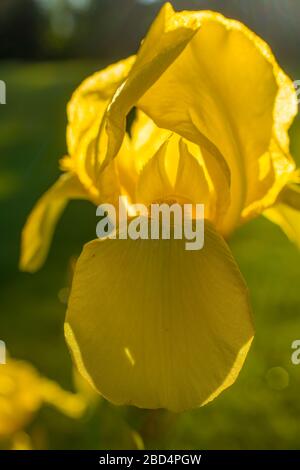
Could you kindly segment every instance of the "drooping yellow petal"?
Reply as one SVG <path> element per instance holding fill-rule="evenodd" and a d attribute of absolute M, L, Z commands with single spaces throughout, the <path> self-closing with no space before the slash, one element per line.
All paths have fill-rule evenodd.
<path fill-rule="evenodd" d="M 75 174 L 67 173 L 62 175 L 52 187 L 42 196 L 33 209 L 27 220 L 22 232 L 21 248 L 20 265 L 20 269 L 24 271 L 33 272 L 39 269 L 44 262 L 47 255 L 55 227 L 57 222 L 67 203 L 71 199 L 87 199 L 88 195 Z"/>
<path fill-rule="evenodd" d="M 191 13 L 192 16 L 198 16 L 202 24 L 199 30 L 179 56 L 149 90 L 143 95 L 138 104 L 158 125 L 174 131 L 192 141 L 197 142 L 197 130 L 201 131 L 222 153 L 229 165 L 231 172 L 231 206 L 224 221 L 223 232 L 230 232 L 240 217 L 243 208 L 267 192 L 273 181 L 261 172 L 261 158 L 270 148 L 272 137 L 286 148 L 287 138 L 287 129 L 296 112 L 295 92 L 290 81 L 280 69 L 266 44 L 239 22 L 226 19 L 221 15 L 210 12 Z M 281 148 L 279 166 L 288 159 L 286 165 L 291 172 L 294 166 Z M 265 164 L 263 169 L 272 175 L 274 171 L 272 160 L 267 168 Z"/>
<path fill-rule="evenodd" d="M 184 240 L 97 240 L 86 245 L 77 263 L 66 320 L 66 337 L 79 370 L 104 397 L 116 404 L 130 404 L 146 408 L 165 408 L 175 411 L 181 411 L 202 405 L 213 399 L 236 380 L 251 343 L 253 332 L 247 289 L 239 271 L 226 244 L 210 225 L 206 222 L 204 249 L 199 251 L 184 251 Z"/>
<path fill-rule="evenodd" d="M 274 223 L 280 226 L 289 239 L 293 242 L 300 248 L 300 187 L 292 184 L 286 186 L 279 195 L 279 196 L 275 205 L 267 210 L 263 214 Z"/>
<path fill-rule="evenodd" d="M 118 196 L 122 193 L 131 197 L 134 190 L 131 176 L 127 166 L 132 154 L 128 135 L 124 138 L 117 157 L 101 174 L 97 175 L 92 171 L 91 161 L 94 161 L 96 138 L 105 109 L 117 86 L 125 77 L 135 58 L 129 58 L 93 75 L 83 82 L 75 92 L 68 106 L 68 114 L 69 122 L 67 134 L 68 146 L 70 155 L 63 158 L 60 162 L 62 169 L 67 170 L 67 175 L 61 176 L 56 184 L 42 197 L 33 210 L 23 230 L 20 269 L 32 272 L 36 271 L 43 263 L 47 255 L 56 222 L 69 199 L 76 198 L 88 199 L 96 203 L 109 202 L 116 203 Z"/>

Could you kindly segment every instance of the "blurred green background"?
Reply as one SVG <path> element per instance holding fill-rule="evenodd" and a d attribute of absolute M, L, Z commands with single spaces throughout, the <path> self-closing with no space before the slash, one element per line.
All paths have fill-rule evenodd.
<path fill-rule="evenodd" d="M 86 202 L 72 202 L 59 223 L 47 262 L 40 272 L 33 275 L 18 272 L 20 231 L 35 201 L 56 179 L 59 173 L 58 160 L 65 152 L 66 104 L 73 90 L 86 76 L 111 62 L 134 52 L 162 3 L 148 0 L 0 0 L 0 78 L 7 84 L 7 105 L 0 105 L 0 204 L 1 208 L 0 293 L 0 334 L 12 356 L 30 361 L 42 374 L 55 380 L 66 389 L 74 389 L 71 360 L 63 337 L 63 325 L 72 261 L 79 255 L 83 243 L 95 237 L 95 208 Z M 241 228 L 231 240 L 230 244 L 248 284 L 252 299 L 256 331 L 254 343 L 237 383 L 211 404 L 198 410 L 177 415 L 161 411 L 155 412 L 112 406 L 103 399 L 81 419 L 73 420 L 48 407 L 43 407 L 26 427 L 35 448 L 66 449 L 122 449 L 142 447 L 164 449 L 261 449 L 300 448 L 299 434 L 300 418 L 300 367 L 291 363 L 291 342 L 300 338 L 300 254 L 279 230 L 261 217 Z M 300 79 L 300 66 L 298 55 L 300 44 L 300 2 L 291 0 L 231 1 L 195 1 L 173 1 L 177 9 L 211 8 L 242 20 L 270 43 L 281 64 L 294 79 Z M 295 122 L 291 132 L 293 156 L 300 164 L 300 141 L 299 122 Z M 43 439 L 33 437 L 42 434 Z"/>

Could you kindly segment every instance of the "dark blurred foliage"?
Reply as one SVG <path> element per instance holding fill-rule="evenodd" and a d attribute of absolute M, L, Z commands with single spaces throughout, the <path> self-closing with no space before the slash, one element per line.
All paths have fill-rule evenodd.
<path fill-rule="evenodd" d="M 40 10 L 35 0 L 0 0 L 0 58 L 14 58 L 35 59 L 40 53 L 39 39 L 41 36 L 42 25 L 43 19 Z"/>
<path fill-rule="evenodd" d="M 141 40 L 160 7 L 165 2 L 152 0 L 0 0 L 0 58 L 47 60 L 52 59 L 81 58 L 114 59 L 126 56 L 136 51 Z M 281 62 L 292 64 L 296 61 L 300 44 L 300 0 L 172 0 L 175 9 L 210 9 L 219 11 L 230 17 L 237 18 L 243 21 L 272 45 Z"/>

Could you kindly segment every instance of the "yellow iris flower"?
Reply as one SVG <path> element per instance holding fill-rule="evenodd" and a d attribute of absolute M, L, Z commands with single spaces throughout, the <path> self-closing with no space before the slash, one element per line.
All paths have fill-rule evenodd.
<path fill-rule="evenodd" d="M 34 272 L 45 259 L 56 221 L 70 198 L 84 198 L 96 203 L 116 203 L 120 195 L 126 195 L 130 202 L 148 204 L 158 201 L 205 203 L 205 247 L 200 251 L 184 251 L 182 240 L 95 240 L 85 245 L 76 267 L 66 320 L 66 337 L 79 370 L 100 393 L 115 404 L 129 404 L 149 408 L 163 408 L 179 411 L 206 404 L 234 382 L 243 364 L 253 338 L 253 329 L 247 287 L 224 239 L 239 225 L 262 213 L 280 225 L 293 240 L 300 242 L 300 194 L 296 184 L 299 179 L 289 148 L 288 130 L 297 112 L 297 98 L 292 82 L 278 65 L 268 45 L 241 23 L 211 11 L 175 12 L 170 4 L 166 3 L 153 23 L 136 56 L 120 61 L 86 79 L 75 92 L 68 106 L 67 142 L 69 155 L 60 162 L 65 172 L 37 203 L 24 228 L 22 242 L 21 269 Z M 134 107 L 136 114 L 130 133 L 126 133 L 126 118 Z"/>
<path fill-rule="evenodd" d="M 8 358 L 7 364 L 0 365 L 0 443 L 5 440 L 9 440 L 14 443 L 22 433 L 23 429 L 28 425 L 43 404 L 49 404 L 53 405 L 63 413 L 73 418 L 78 418 L 83 414 L 87 407 L 87 401 L 83 394 L 78 393 L 76 394 L 63 390 L 57 383 L 41 376 L 33 366 L 27 362 L 14 359 Z"/>

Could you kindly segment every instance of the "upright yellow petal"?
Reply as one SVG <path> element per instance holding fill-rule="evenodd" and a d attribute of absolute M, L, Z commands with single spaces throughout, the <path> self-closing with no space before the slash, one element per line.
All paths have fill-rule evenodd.
<path fill-rule="evenodd" d="M 69 153 L 73 161 L 74 168 L 83 184 L 90 187 L 94 181 L 95 161 L 98 150 L 96 139 L 104 115 L 107 107 L 117 88 L 126 78 L 136 58 L 133 56 L 118 62 L 96 73 L 84 80 L 74 93 L 68 105 L 68 117 L 67 140 Z"/>
<path fill-rule="evenodd" d="M 28 218 L 22 232 L 20 266 L 21 270 L 30 272 L 34 272 L 40 268 L 45 261 L 51 242 L 54 230 L 57 222 L 67 203 L 71 199 L 87 199 L 89 196 L 79 181 L 76 175 L 69 173 L 61 175 L 57 181 L 40 199 L 35 206 Z"/>
<path fill-rule="evenodd" d="M 141 202 L 145 196 L 140 191 L 144 193 L 145 175 L 149 173 L 148 184 L 151 193 L 158 191 L 158 185 L 168 184 L 166 178 L 161 179 L 157 172 L 158 166 L 154 172 L 150 172 L 151 167 L 155 169 L 154 162 L 150 163 L 151 158 L 159 152 L 164 153 L 168 149 L 167 155 L 158 157 L 167 161 L 169 169 L 168 174 L 173 173 L 173 180 L 176 173 L 179 177 L 176 191 L 183 195 L 188 192 L 190 200 L 200 202 L 199 193 L 203 188 L 203 184 L 197 177 L 202 169 L 205 181 L 204 185 L 209 185 L 209 198 L 205 198 L 206 204 L 206 215 L 218 229 L 230 203 L 230 176 L 227 169 L 224 165 L 216 148 L 208 146 L 200 139 L 200 145 L 194 144 L 174 133 L 159 127 L 146 115 L 139 109 L 131 130 L 131 145 L 134 169 L 131 173 L 135 172 L 135 180 L 137 184 L 137 201 Z M 192 175 L 192 170 L 189 162 L 195 166 L 194 158 L 199 164 L 201 169 L 196 165 L 196 173 Z M 172 193 L 172 189 L 161 187 L 160 194 Z M 187 175 L 196 180 L 193 185 L 188 179 Z M 178 169 L 179 155 L 181 153 L 181 167 Z M 164 150 L 162 146 L 165 141 L 169 143 Z M 182 154 L 189 154 L 189 158 L 184 158 Z M 178 142 L 180 142 L 181 149 L 179 153 Z M 179 176 L 183 172 L 185 176 Z M 152 174 L 152 181 L 149 179 Z M 194 195 L 190 194 L 194 191 Z"/>
<path fill-rule="evenodd" d="M 189 151 L 186 144 L 177 135 L 172 135 L 160 148 L 157 152 L 148 162 L 143 169 L 138 180 L 136 198 L 140 202 L 149 205 L 154 202 L 169 201 L 176 202 L 180 204 L 187 203 L 195 204 L 200 203 L 205 204 L 206 208 L 206 216 L 208 218 L 210 201 L 209 187 L 203 169 L 197 160 Z"/>
<path fill-rule="evenodd" d="M 225 19 L 222 15 L 210 12 L 190 12 L 190 20 L 197 18 L 201 25 L 198 31 L 189 42 L 184 50 L 145 94 L 139 100 L 138 105 L 160 126 L 174 131 L 191 141 L 199 144 L 199 133 L 207 138 L 224 156 L 231 172 L 231 205 L 223 223 L 222 231 L 228 234 L 240 220 L 243 209 L 267 193 L 278 173 L 293 170 L 293 162 L 286 153 L 288 144 L 287 130 L 296 112 L 295 92 L 290 81 L 278 66 L 268 46 L 259 38 L 239 22 Z M 273 162 L 272 147 L 272 140 L 277 143 L 277 154 Z"/>
<path fill-rule="evenodd" d="M 105 159 L 105 165 L 117 154 L 124 136 L 126 116 L 139 99 L 147 90 L 161 75 L 183 50 L 198 29 L 199 25 L 196 20 L 188 21 L 184 14 L 175 13 L 170 3 L 166 3 L 162 8 L 153 23 L 146 37 L 142 43 L 135 62 L 125 82 L 119 87 L 112 100 L 107 111 L 106 130 L 108 137 L 108 147 Z"/>
<path fill-rule="evenodd" d="M 235 381 L 245 359 L 253 337 L 253 330 L 247 288 L 227 246 L 209 223 L 205 224 L 205 248 L 200 251 L 184 251 L 184 240 L 97 240 L 86 245 L 77 263 L 66 320 L 66 337 L 79 370 L 104 397 L 116 404 L 129 404 L 147 408 L 165 408 L 175 411 L 181 411 L 202 405 L 210 401 Z"/>
<path fill-rule="evenodd" d="M 144 113 L 138 109 L 136 111 L 136 116 L 132 124 L 131 131 L 131 136 L 132 150 L 134 154 L 133 162 L 136 175 L 138 175 L 147 163 L 156 153 L 162 145 L 173 132 L 160 128 Z"/>

